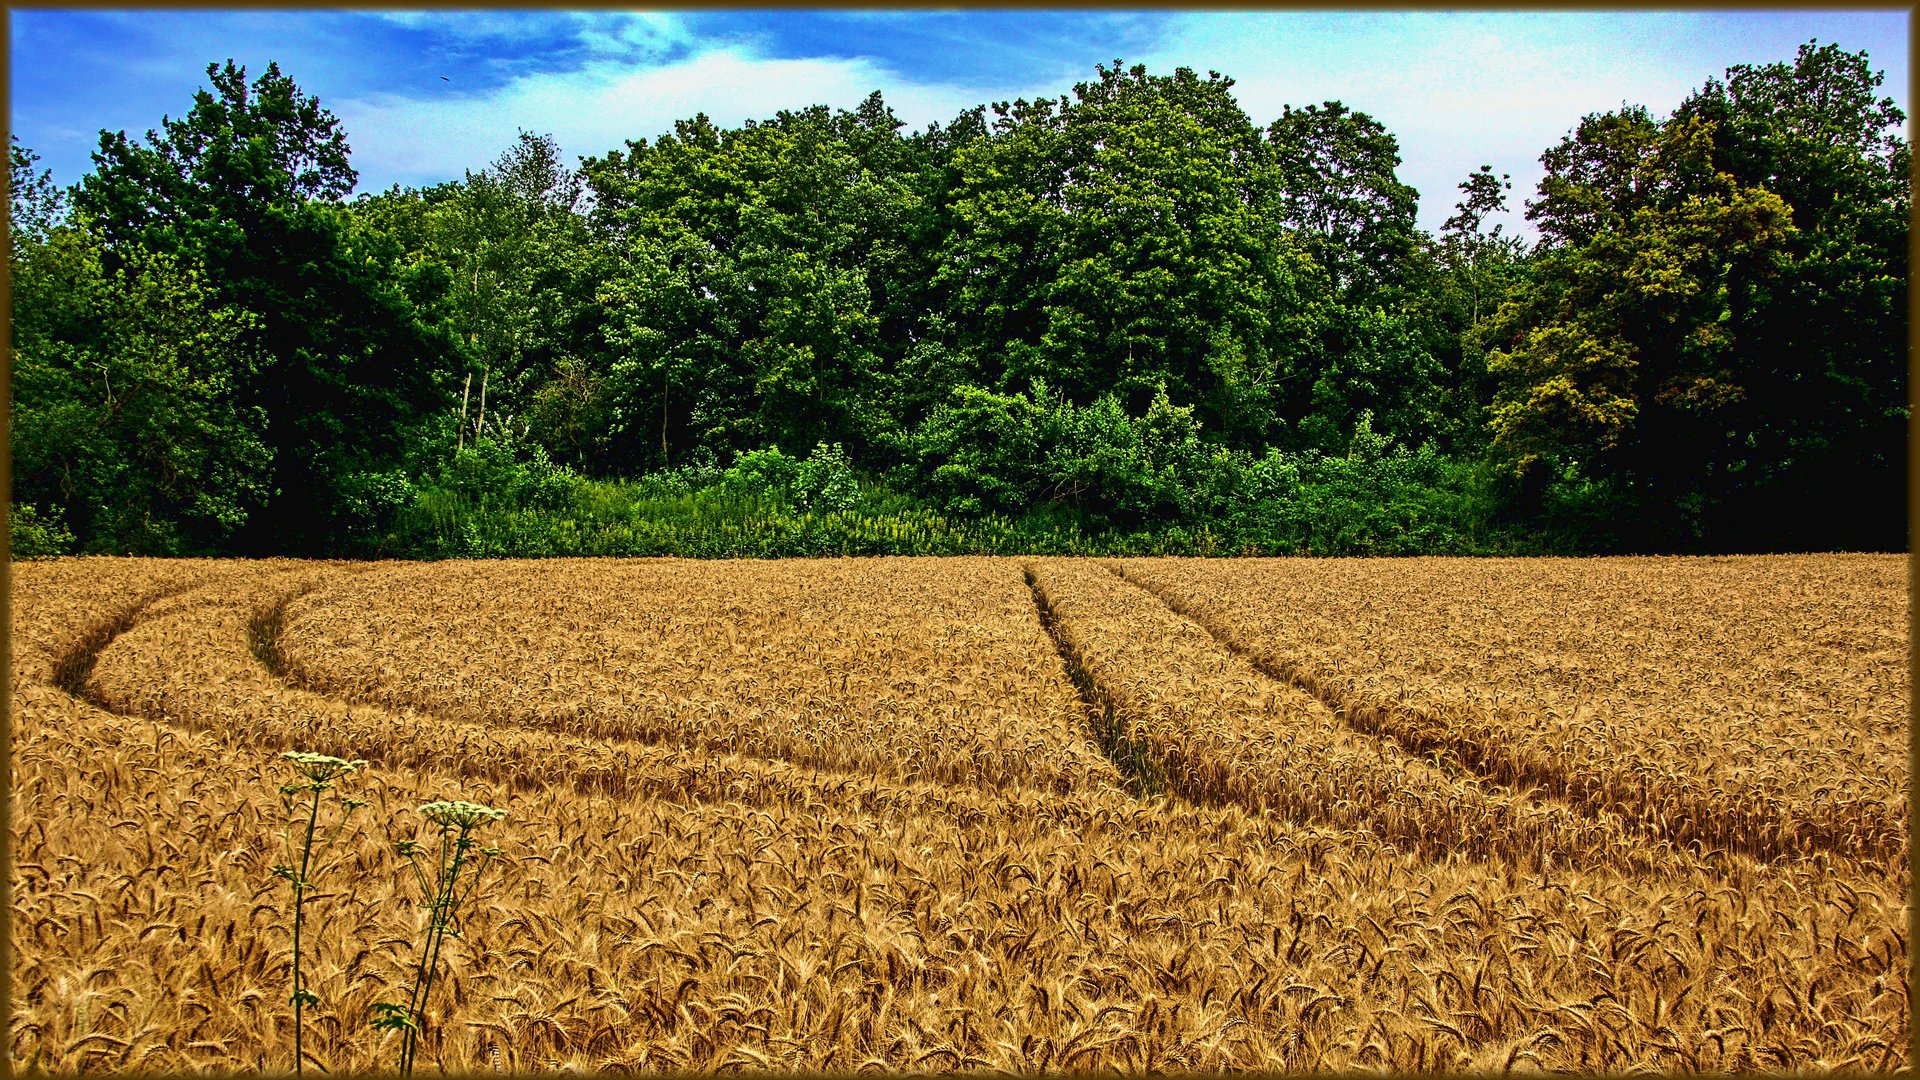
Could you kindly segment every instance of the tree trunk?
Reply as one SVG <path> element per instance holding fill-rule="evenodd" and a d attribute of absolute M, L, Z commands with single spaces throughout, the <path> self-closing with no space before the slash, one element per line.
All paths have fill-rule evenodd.
<path fill-rule="evenodd" d="M 470 370 L 466 375 L 463 386 L 462 405 L 460 424 L 458 430 L 458 440 L 457 451 L 464 449 L 464 431 L 467 417 L 468 403 L 468 398 L 471 386 L 471 375 Z"/>

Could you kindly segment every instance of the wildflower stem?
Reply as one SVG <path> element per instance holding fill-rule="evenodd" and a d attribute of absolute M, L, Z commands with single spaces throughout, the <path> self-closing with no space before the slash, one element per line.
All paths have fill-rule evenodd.
<path fill-rule="evenodd" d="M 429 915 L 413 985 L 405 1007 L 389 1005 L 376 1006 L 383 1027 L 404 1029 L 398 1073 L 404 1077 L 411 1076 L 417 1055 L 419 1037 L 424 1027 L 424 1008 L 429 999 L 444 941 L 452 926 L 455 910 L 471 895 L 486 861 L 496 853 L 494 848 L 481 849 L 482 863 L 474 869 L 463 890 L 460 877 L 472 862 L 469 854 L 475 842 L 468 834 L 479 825 L 503 817 L 503 812 L 467 803 L 430 803 L 421 810 L 441 827 L 439 857 L 433 881 L 429 884 L 412 840 L 398 844 L 422 886 L 422 893 Z"/>
<path fill-rule="evenodd" d="M 273 867 L 274 876 L 286 878 L 293 889 L 292 973 L 295 1038 L 295 1075 L 304 1074 L 304 1007 L 319 1000 L 307 989 L 304 978 L 304 908 L 314 871 L 315 836 L 322 793 L 333 786 L 333 781 L 366 765 L 364 761 L 354 761 L 301 751 L 287 751 L 281 755 L 303 780 L 280 788 L 284 809 L 297 815 L 295 798 L 305 794 L 308 804 L 298 860 L 293 857 L 290 829 L 282 833 L 288 863 Z M 330 845 L 339 835 L 352 811 L 363 804 L 362 800 L 342 798 L 342 818 L 318 846 Z"/>
<path fill-rule="evenodd" d="M 293 969 L 296 1047 L 296 1075 L 302 1074 L 304 1067 L 304 1008 L 306 992 L 303 979 L 302 954 L 303 911 L 311 860 L 313 835 L 316 827 L 321 792 L 326 785 L 318 782 L 311 785 L 311 800 L 300 862 L 296 870 L 294 882 Z"/>

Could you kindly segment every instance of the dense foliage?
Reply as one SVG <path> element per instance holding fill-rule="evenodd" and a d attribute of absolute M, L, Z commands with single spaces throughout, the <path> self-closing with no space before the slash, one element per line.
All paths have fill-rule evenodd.
<path fill-rule="evenodd" d="M 1264 127 L 1240 109 L 1228 78 L 1112 65 L 1059 99 L 994 103 L 909 133 L 876 93 L 852 112 L 819 106 L 724 130 L 702 115 L 569 168 L 552 138 L 526 132 L 491 165 L 454 183 L 360 195 L 338 121 L 273 65 L 252 81 L 232 63 L 212 66 L 188 113 L 139 139 L 103 131 L 93 172 L 65 191 L 12 146 L 14 550 L 442 555 L 1032 551 L 1342 553 L 1903 548 L 1908 143 L 1865 55 L 1813 43 L 1790 62 L 1732 68 L 1663 118 L 1635 106 L 1583 118 L 1541 158 L 1548 174 L 1525 209 L 1538 243 L 1502 233 L 1510 183 L 1487 167 L 1468 176 L 1439 235 L 1420 231 L 1392 133 L 1338 101 L 1288 109 Z"/>

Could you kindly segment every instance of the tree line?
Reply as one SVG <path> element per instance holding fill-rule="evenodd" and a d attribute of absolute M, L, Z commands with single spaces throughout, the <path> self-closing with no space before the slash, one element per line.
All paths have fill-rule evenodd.
<path fill-rule="evenodd" d="M 763 513 L 909 509 L 957 533 L 987 519 L 1118 536 L 1207 535 L 1238 551 L 1705 551 L 1904 547 L 1909 144 L 1866 54 L 1812 42 L 1791 61 L 1733 67 L 1662 118 L 1637 105 L 1585 117 L 1541 157 L 1547 176 L 1524 205 L 1536 242 L 1503 232 L 1512 184 L 1486 166 L 1461 180 L 1455 212 L 1436 234 L 1419 229 L 1393 134 L 1339 101 L 1288 109 L 1263 127 L 1239 108 L 1228 77 L 1114 64 L 1059 98 L 992 103 L 910 132 L 876 92 L 853 111 L 816 106 L 725 129 L 703 115 L 570 166 L 552 137 L 524 132 L 496 160 L 456 182 L 360 195 L 340 123 L 282 72 L 212 64 L 187 113 L 138 138 L 103 131 L 90 174 L 62 190 L 16 140 L 10 173 L 14 547 L 150 553 L 461 554 L 422 540 L 427 517 L 466 535 L 500 512 L 576 522 L 608 509 L 619 486 Z"/>

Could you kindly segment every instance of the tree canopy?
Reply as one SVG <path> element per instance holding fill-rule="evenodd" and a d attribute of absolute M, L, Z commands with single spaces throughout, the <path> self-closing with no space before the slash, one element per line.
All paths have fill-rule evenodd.
<path fill-rule="evenodd" d="M 1541 157 L 1547 175 L 1523 205 L 1536 238 L 1505 231 L 1512 182 L 1487 164 L 1464 177 L 1443 227 L 1423 232 L 1394 133 L 1365 112 L 1328 100 L 1249 117 L 1223 74 L 1111 64 L 1057 98 L 986 103 L 911 132 L 877 91 L 851 109 L 812 106 L 727 128 L 702 115 L 576 160 L 549 135 L 523 131 L 489 163 L 442 184 L 359 194 L 346 130 L 283 71 L 212 63 L 186 111 L 140 136 L 102 131 L 90 174 L 62 190 L 16 140 L 11 159 L 15 503 L 96 551 L 363 552 L 404 512 L 443 523 L 458 513 L 560 513 L 569 483 L 656 481 L 844 509 L 858 491 L 969 521 L 993 514 L 1113 530 L 1229 531 L 1260 551 L 1312 536 L 1373 536 L 1372 547 L 1406 551 L 1497 528 L 1561 551 L 1903 547 L 1909 143 L 1867 55 L 1812 41 L 1790 60 L 1731 67 L 1663 117 L 1635 104 L 1578 119 Z"/>
<path fill-rule="evenodd" d="M 1851 522 L 1850 542 L 1897 535 L 1897 516 L 1855 504 L 1855 485 L 1891 495 L 1904 489 L 1908 153 L 1892 101 L 1873 97 L 1879 82 L 1863 55 L 1809 44 L 1792 64 L 1734 67 L 1725 82 L 1711 81 L 1663 121 L 1636 107 L 1590 117 L 1541 159 L 1549 172 L 1528 212 L 1544 236 L 1531 283 L 1498 314 L 1483 334 L 1501 387 L 1493 411 L 1494 444 L 1522 471 L 1545 469 L 1605 479 L 1636 493 L 1652 544 L 1701 541 L 1761 531 L 1793 544 L 1812 515 Z"/>

